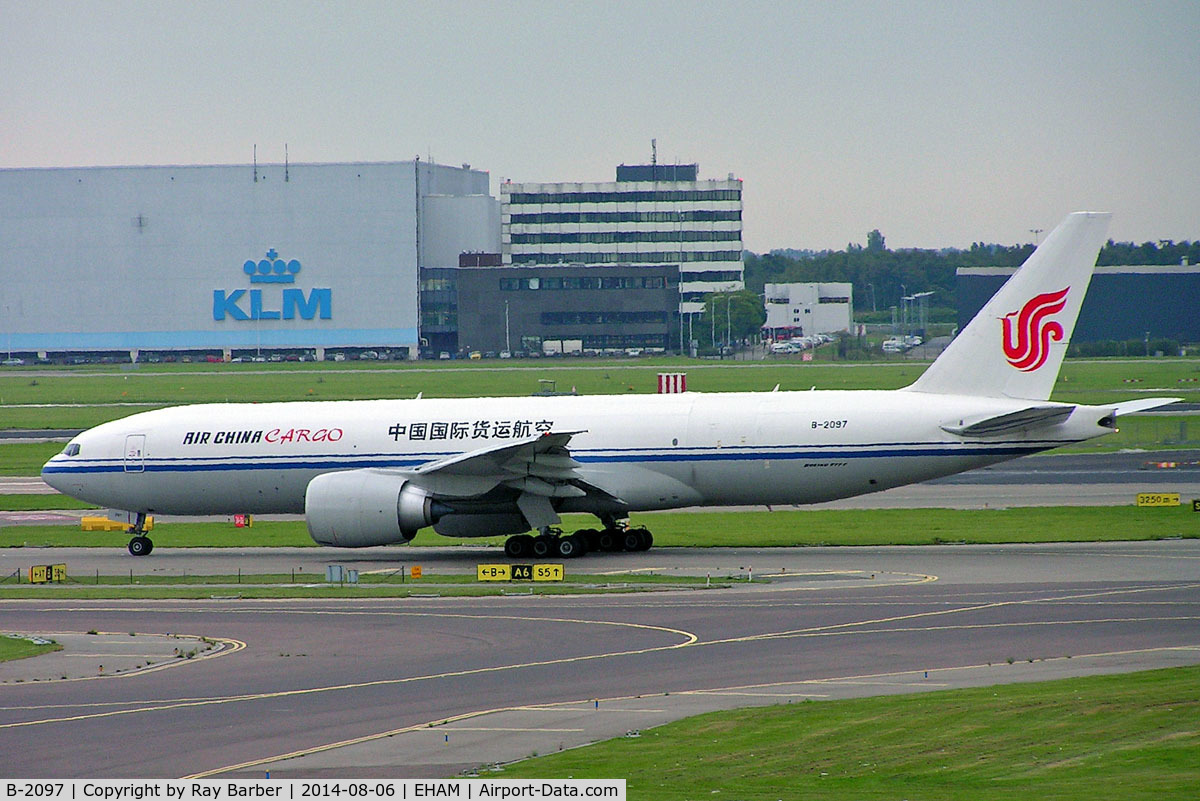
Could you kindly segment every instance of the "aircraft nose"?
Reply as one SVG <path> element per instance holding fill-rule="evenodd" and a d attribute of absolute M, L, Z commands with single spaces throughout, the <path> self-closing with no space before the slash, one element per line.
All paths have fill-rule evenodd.
<path fill-rule="evenodd" d="M 58 471 L 56 465 L 62 461 L 61 455 L 56 455 L 46 462 L 41 469 L 41 478 L 43 482 L 59 492 L 65 492 L 65 478 L 64 474 Z"/>

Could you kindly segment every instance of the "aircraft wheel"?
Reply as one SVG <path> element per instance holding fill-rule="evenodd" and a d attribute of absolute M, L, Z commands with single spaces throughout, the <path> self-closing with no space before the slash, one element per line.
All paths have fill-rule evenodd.
<path fill-rule="evenodd" d="M 599 533 L 598 540 L 599 550 L 607 552 L 613 552 L 621 549 L 621 538 L 622 532 L 615 529 L 606 529 Z"/>
<path fill-rule="evenodd" d="M 620 538 L 621 548 L 626 551 L 635 551 L 642 550 L 641 545 L 643 541 L 638 529 L 627 529 Z"/>
<path fill-rule="evenodd" d="M 564 559 L 575 558 L 583 555 L 584 550 L 584 546 L 581 538 L 576 535 L 572 535 L 567 537 L 562 537 L 558 539 L 556 544 L 557 555 Z"/>
<path fill-rule="evenodd" d="M 533 538 L 528 535 L 523 534 L 510 537 L 505 541 L 504 550 L 507 557 L 514 558 L 522 558 L 527 556 L 532 552 L 533 544 Z"/>
<path fill-rule="evenodd" d="M 639 540 L 638 547 L 634 550 L 641 551 L 646 551 L 650 549 L 653 543 L 653 538 L 651 532 L 644 528 L 640 528 L 633 530 L 637 533 Z"/>
<path fill-rule="evenodd" d="M 581 536 L 584 540 L 587 552 L 597 551 L 601 549 L 600 543 L 601 537 L 601 533 L 594 529 L 584 529 L 576 532 L 576 535 Z"/>
<path fill-rule="evenodd" d="M 136 556 L 145 556 L 151 553 L 153 546 L 152 541 L 147 537 L 140 535 L 132 538 L 128 545 L 128 549 L 131 555 Z"/>
<path fill-rule="evenodd" d="M 533 556 L 537 558 L 545 558 L 555 551 L 555 538 L 543 535 L 533 538 L 531 551 Z"/>

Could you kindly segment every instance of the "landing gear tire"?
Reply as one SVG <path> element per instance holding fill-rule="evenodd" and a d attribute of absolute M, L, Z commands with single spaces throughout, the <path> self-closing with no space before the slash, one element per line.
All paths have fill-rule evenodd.
<path fill-rule="evenodd" d="M 653 538 L 651 532 L 643 527 L 631 530 L 637 534 L 639 541 L 637 547 L 631 550 L 642 551 L 647 551 L 653 546 Z"/>
<path fill-rule="evenodd" d="M 620 541 L 622 549 L 629 552 L 641 550 L 642 538 L 637 529 L 627 529 L 621 536 Z"/>
<path fill-rule="evenodd" d="M 556 543 L 557 555 L 564 559 L 575 558 L 581 556 L 585 553 L 586 547 L 583 538 L 576 534 L 559 538 Z"/>
<path fill-rule="evenodd" d="M 586 552 L 592 552 L 601 550 L 600 542 L 602 533 L 594 529 L 584 529 L 576 532 L 576 535 L 581 536 L 584 540 L 586 544 Z"/>
<path fill-rule="evenodd" d="M 533 539 L 531 551 L 533 556 L 537 558 L 545 558 L 555 551 L 555 538 L 551 536 L 541 535 Z"/>
<path fill-rule="evenodd" d="M 619 530 L 615 529 L 606 529 L 598 534 L 598 550 L 606 552 L 613 552 L 621 550 L 623 533 Z"/>
<path fill-rule="evenodd" d="M 507 557 L 514 558 L 522 558 L 528 556 L 533 552 L 534 538 L 525 534 L 509 537 L 505 543 L 504 549 Z"/>
<path fill-rule="evenodd" d="M 150 554 L 153 549 L 153 543 L 149 538 L 143 535 L 139 535 L 132 538 L 128 544 L 129 553 L 134 556 L 145 556 Z"/>

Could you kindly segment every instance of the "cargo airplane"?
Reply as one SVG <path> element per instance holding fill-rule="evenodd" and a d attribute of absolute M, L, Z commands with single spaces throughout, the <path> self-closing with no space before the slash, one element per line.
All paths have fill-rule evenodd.
<path fill-rule="evenodd" d="M 346 401 L 187 405 L 135 414 L 81 433 L 43 467 L 43 480 L 68 496 L 130 513 L 130 553 L 143 556 L 153 549 L 143 524 L 149 514 L 305 513 L 310 535 L 323 546 L 358 547 L 408 542 L 425 526 L 449 537 L 506 536 L 505 553 L 511 557 L 574 557 L 590 550 L 645 550 L 653 543 L 650 531 L 628 525 L 629 512 L 709 505 L 809 504 L 863 494 L 941 477 L 1114 432 L 1118 416 L 1170 403 L 1176 399 L 1149 399 L 1092 406 L 1048 401 L 1107 229 L 1109 214 L 1082 212 L 1068 216 L 912 386 L 890 391 L 778 391 L 741 393 Z M 564 535 L 555 527 L 564 512 L 591 513 L 601 526 Z"/>

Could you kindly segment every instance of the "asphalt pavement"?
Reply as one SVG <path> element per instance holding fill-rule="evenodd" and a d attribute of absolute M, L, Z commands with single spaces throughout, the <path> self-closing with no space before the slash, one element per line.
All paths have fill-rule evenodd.
<path fill-rule="evenodd" d="M 95 653 L 64 653 L 0 666 L 0 738 L 21 745 L 0 750 L 0 770 L 7 776 L 80 777 L 274 776 L 416 777 L 453 775 L 538 752 L 567 748 L 610 735 L 636 735 L 653 725 L 708 709 L 965 686 L 1200 663 L 1200 540 L 1162 542 L 911 548 L 680 549 L 597 556 L 588 566 L 593 570 L 746 571 L 752 567 L 757 581 L 733 589 L 633 595 L 246 601 L 230 590 L 204 601 L 0 601 L 5 629 L 63 635 Z M 480 555 L 468 548 L 421 554 L 428 569 L 465 569 Z M 115 660 L 112 648 L 133 650 L 146 665 L 100 673 L 93 660 Z M 154 554 L 206 569 L 204 552 L 161 550 Z M 236 555 L 251 570 L 270 570 L 274 556 L 250 552 Z M 177 657 L 170 639 L 212 647 Z M 382 566 L 402 549 L 380 549 L 366 558 Z M 47 560 L 76 557 L 50 549 Z"/>

